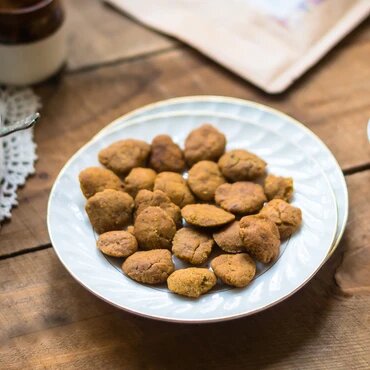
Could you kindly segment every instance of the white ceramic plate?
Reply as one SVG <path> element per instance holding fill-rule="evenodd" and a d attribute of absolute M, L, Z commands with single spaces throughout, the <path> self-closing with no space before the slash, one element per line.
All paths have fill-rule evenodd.
<path fill-rule="evenodd" d="M 94 139 L 77 152 L 64 167 L 53 186 L 48 205 L 48 226 L 50 237 L 56 252 L 62 262 L 72 275 L 84 286 L 99 297 L 116 306 L 137 314 L 158 319 L 180 322 L 204 322 L 219 321 L 248 315 L 260 311 L 277 303 L 289 296 L 305 284 L 316 272 L 324 262 L 332 244 L 337 224 L 337 213 L 335 199 L 331 188 L 319 165 L 302 150 L 278 134 L 258 125 L 242 122 L 232 118 L 221 118 L 205 115 L 174 114 L 141 119 L 126 124 Z M 289 240 L 283 243 L 280 257 L 272 266 L 260 272 L 258 277 L 245 289 L 233 289 L 220 286 L 196 300 L 184 298 L 169 292 L 165 286 L 153 287 L 140 284 L 124 276 L 120 269 L 102 254 L 96 247 L 95 236 L 84 210 L 85 200 L 79 189 L 78 176 L 79 172 L 86 167 L 98 164 L 97 157 L 98 151 L 115 141 L 124 138 L 139 138 L 150 142 L 153 137 L 161 133 L 166 133 L 172 136 L 176 142 L 182 145 L 188 133 L 202 122 L 212 119 L 213 124 L 226 134 L 228 141 L 228 148 L 246 148 L 258 154 L 269 163 L 269 170 L 277 174 L 294 176 L 295 184 L 295 192 L 293 203 L 301 208 L 303 213 L 303 224 L 300 230 Z"/>
<path fill-rule="evenodd" d="M 208 113 L 209 115 L 233 117 L 244 122 L 251 122 L 271 129 L 284 135 L 288 140 L 297 145 L 318 162 L 323 169 L 333 189 L 336 198 L 338 213 L 338 225 L 334 241 L 328 257 L 334 252 L 343 234 L 348 216 L 348 195 L 347 188 L 343 174 L 334 156 L 322 141 L 306 127 L 301 123 L 285 114 L 264 105 L 245 100 L 235 98 L 218 96 L 191 96 L 187 97 L 174 98 L 147 105 L 131 112 L 117 119 L 103 129 L 98 135 L 125 124 L 129 120 L 146 117 L 147 115 L 170 113 L 182 111 L 187 111 L 195 113 L 199 112 Z"/>

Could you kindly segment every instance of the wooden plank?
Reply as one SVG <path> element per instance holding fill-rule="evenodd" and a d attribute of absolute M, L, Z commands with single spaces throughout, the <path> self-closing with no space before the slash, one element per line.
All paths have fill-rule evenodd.
<path fill-rule="evenodd" d="M 119 13 L 109 6 L 105 4 L 100 0 L 66 0 L 64 3 L 66 8 L 68 33 L 68 45 L 69 49 L 68 60 L 68 70 L 74 70 L 127 59 L 171 48 L 177 44 L 175 40 L 155 32 L 141 25 L 124 15 Z"/>
<path fill-rule="evenodd" d="M 370 199 L 369 195 L 370 183 L 370 169 L 347 177 L 350 189 L 350 197 L 351 204 L 349 212 L 350 217 L 347 226 L 347 231 L 344 237 L 344 242 L 347 247 L 344 251 L 343 260 L 336 273 L 336 281 L 342 291 L 347 294 L 353 294 L 370 293 L 370 225 L 369 221 L 370 215 Z"/>
<path fill-rule="evenodd" d="M 369 171 L 346 177 L 350 191 L 351 207 L 349 225 L 339 249 L 312 280 L 300 291 L 282 303 L 255 316 L 218 324 L 197 325 L 172 324 L 144 319 L 119 310 L 103 302 L 87 291 L 72 278 L 58 260 L 51 248 L 0 261 L 0 368 L 12 369 L 25 368 L 69 368 L 88 369 L 93 368 L 158 369 L 202 369 L 206 368 L 223 369 L 259 368 L 310 369 L 364 369 L 370 367 L 370 333 L 368 329 L 368 309 L 370 302 L 370 295 L 348 297 L 341 294 L 334 280 L 334 274 L 343 253 L 355 243 L 366 243 L 370 237 L 369 227 L 364 233 L 362 221 L 369 218 L 369 200 L 363 197 L 367 190 L 369 175 Z"/>
<path fill-rule="evenodd" d="M 53 181 L 66 160 L 82 145 L 105 125 L 117 117 L 147 103 L 177 96 L 204 94 L 226 95 L 249 99 L 270 105 L 299 119 L 315 132 L 329 147 L 337 158 L 342 168 L 347 169 L 369 163 L 369 147 L 366 135 L 366 124 L 368 119 L 370 88 L 370 66 L 367 59 L 370 54 L 370 42 L 364 41 L 351 43 L 349 38 L 346 43 L 342 44 L 290 90 L 279 96 L 269 96 L 197 53 L 187 48 L 171 51 L 150 58 L 82 72 L 63 75 L 38 87 L 36 91 L 41 95 L 43 103 L 42 117 L 36 131 L 39 159 L 36 174 L 19 193 L 20 207 L 14 210 L 12 220 L 1 228 L 0 255 L 35 247 L 49 242 L 45 223 L 47 199 Z"/>

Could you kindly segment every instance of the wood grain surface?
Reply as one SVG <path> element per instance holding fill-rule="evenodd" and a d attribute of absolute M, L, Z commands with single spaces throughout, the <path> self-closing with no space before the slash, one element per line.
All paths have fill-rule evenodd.
<path fill-rule="evenodd" d="M 0 230 L 0 369 L 238 369 L 370 369 L 370 295 L 349 296 L 343 293 L 334 278 L 335 272 L 341 266 L 342 256 L 370 245 L 369 217 L 370 149 L 366 134 L 366 123 L 370 116 L 370 20 L 365 22 L 286 92 L 276 96 L 267 95 L 190 48 L 145 28 L 96 0 L 66 0 L 70 29 L 70 55 L 68 68 L 55 78 L 35 87 L 43 102 L 42 117 L 35 131 L 39 159 L 36 166 L 36 173 L 19 192 L 19 206 L 13 210 L 12 220 L 3 224 Z M 260 314 L 238 320 L 210 325 L 178 325 L 144 319 L 119 310 L 98 299 L 73 280 L 58 260 L 50 244 L 46 226 L 46 208 L 50 189 L 58 173 L 70 156 L 104 126 L 119 116 L 146 104 L 171 97 L 204 94 L 231 96 L 247 99 L 270 105 L 300 120 L 323 140 L 333 152 L 346 175 L 350 198 L 350 217 L 343 240 L 334 255 L 305 287 L 286 301 Z"/>
<path fill-rule="evenodd" d="M 347 181 L 349 184 L 350 206 L 349 213 L 349 219 L 347 225 L 347 230 L 344 236 L 345 249 L 343 261 L 337 271 L 335 276 L 337 284 L 344 293 L 355 294 L 370 293 L 370 224 L 369 220 L 370 198 L 370 170 L 366 170 L 347 177 Z"/>
<path fill-rule="evenodd" d="M 101 368 L 118 369 L 241 369 L 281 368 L 288 369 L 367 369 L 370 365 L 369 307 L 370 295 L 350 297 L 343 295 L 334 280 L 334 274 L 344 252 L 350 248 L 354 239 L 359 243 L 369 240 L 370 234 L 364 235 L 361 220 L 368 214 L 369 200 L 364 198 L 370 170 L 347 177 L 351 200 L 351 210 L 360 209 L 359 213 L 351 211 L 348 227 L 343 240 L 335 254 L 306 286 L 287 300 L 268 310 L 253 316 L 219 324 L 192 325 L 167 323 L 141 318 L 119 310 L 100 300 L 86 290 L 73 279 L 61 264 L 51 248 L 26 254 L 0 261 L 0 368 L 16 369 L 75 368 L 82 369 Z"/>
<path fill-rule="evenodd" d="M 370 42 L 361 42 L 360 45 L 368 50 L 361 52 L 355 63 L 361 66 L 351 74 L 356 83 L 350 84 L 348 74 L 339 71 L 351 63 L 350 55 L 354 55 L 355 45 L 348 44 L 349 50 L 334 51 L 333 55 L 312 71 L 308 77 L 281 96 L 268 96 L 197 53 L 185 47 L 140 60 L 71 74 L 64 74 L 36 89 L 43 102 L 42 117 L 35 131 L 39 157 L 36 176 L 28 181 L 26 187 L 18 193 L 22 207 L 13 211 L 13 221 L 3 226 L 0 255 L 11 253 L 49 243 L 45 221 L 48 195 L 54 179 L 68 158 L 104 126 L 119 116 L 145 104 L 163 99 L 177 96 L 207 94 L 233 96 L 252 100 L 270 105 L 291 115 L 304 123 L 328 145 L 345 171 L 370 166 L 369 146 L 366 135 L 366 125 L 370 109 L 369 101 L 370 91 L 370 67 L 366 57 L 370 54 Z M 351 94 L 351 107 L 346 102 Z"/>
<path fill-rule="evenodd" d="M 90 68 L 104 64 L 117 62 L 155 53 L 173 48 L 177 43 L 176 41 L 142 26 L 127 17 L 126 18 L 102 1 L 92 0 L 64 0 L 67 16 L 67 32 L 69 52 L 68 55 L 68 70 L 73 71 Z"/>

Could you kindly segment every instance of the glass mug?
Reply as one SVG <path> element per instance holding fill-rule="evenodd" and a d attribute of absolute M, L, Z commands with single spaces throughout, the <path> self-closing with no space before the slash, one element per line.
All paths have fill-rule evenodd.
<path fill-rule="evenodd" d="M 66 55 L 65 32 L 65 15 L 60 0 L 0 0 L 0 84 L 21 85 L 33 84 L 46 79 L 60 70 L 65 61 Z"/>

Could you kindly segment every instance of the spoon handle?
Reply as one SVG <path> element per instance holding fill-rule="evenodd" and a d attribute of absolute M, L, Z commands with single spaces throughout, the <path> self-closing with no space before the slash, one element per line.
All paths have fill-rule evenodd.
<path fill-rule="evenodd" d="M 40 114 L 36 112 L 36 113 L 30 115 L 25 118 L 15 122 L 9 125 L 0 128 L 0 137 L 3 137 L 8 135 L 14 132 L 22 130 L 29 128 L 33 126 L 40 116 Z"/>

